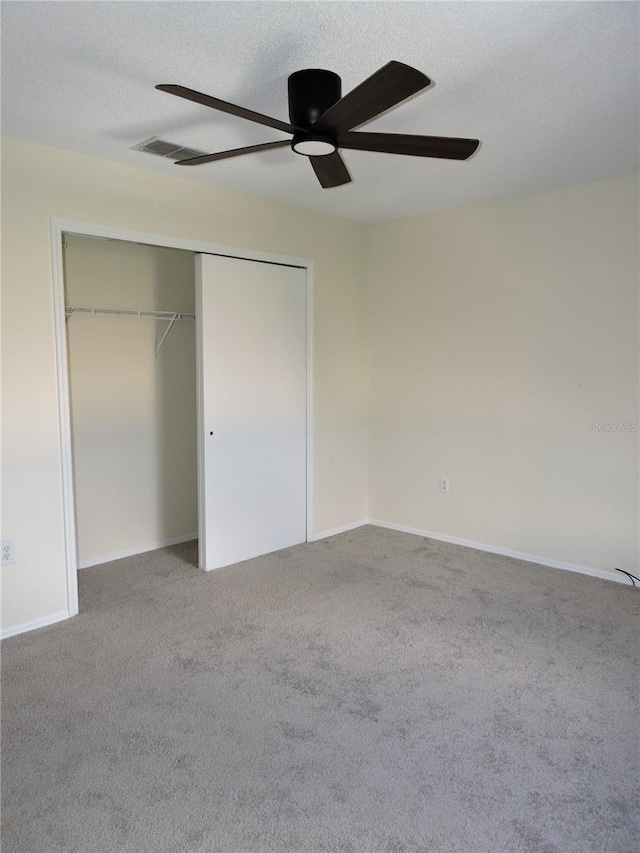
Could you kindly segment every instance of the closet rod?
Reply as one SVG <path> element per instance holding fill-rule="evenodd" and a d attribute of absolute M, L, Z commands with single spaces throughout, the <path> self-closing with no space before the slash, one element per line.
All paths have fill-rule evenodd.
<path fill-rule="evenodd" d="M 90 314 L 93 316 L 103 315 L 124 316 L 145 319 L 155 319 L 171 321 L 178 320 L 195 320 L 195 314 L 179 312 L 147 310 L 109 308 L 66 305 L 65 308 L 67 318 L 76 313 Z"/>

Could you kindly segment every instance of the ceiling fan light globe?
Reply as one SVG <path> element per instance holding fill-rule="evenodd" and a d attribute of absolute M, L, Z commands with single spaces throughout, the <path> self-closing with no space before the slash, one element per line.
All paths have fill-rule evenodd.
<path fill-rule="evenodd" d="M 294 152 L 304 156 L 324 156 L 332 154 L 336 151 L 338 147 L 334 140 L 323 134 L 316 134 L 311 133 L 302 135 L 296 134 L 293 138 L 291 145 Z"/>

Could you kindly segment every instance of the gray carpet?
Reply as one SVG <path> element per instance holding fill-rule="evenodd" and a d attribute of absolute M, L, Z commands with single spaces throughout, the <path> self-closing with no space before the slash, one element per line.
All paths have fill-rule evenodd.
<path fill-rule="evenodd" d="M 206 575 L 195 569 L 195 545 L 177 546 L 80 572 L 81 614 L 73 620 L 3 642 L 3 853 L 292 853 L 316 851 L 360 853 L 638 853 L 638 651 L 640 590 L 390 531 L 367 527 L 309 545 L 299 546 Z"/>

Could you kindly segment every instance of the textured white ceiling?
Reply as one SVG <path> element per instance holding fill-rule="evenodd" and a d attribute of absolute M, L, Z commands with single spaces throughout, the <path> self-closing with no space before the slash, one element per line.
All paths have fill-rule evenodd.
<path fill-rule="evenodd" d="M 276 2 L 2 2 L 2 114 L 4 134 L 196 181 L 200 181 L 363 222 L 375 222 L 626 174 L 638 170 L 639 10 L 636 2 Z M 482 147 L 468 163 L 350 151 L 343 154 L 355 182 L 323 191 L 305 159 L 284 148 L 200 167 L 180 167 L 129 147 L 154 135 L 210 152 L 285 138 L 281 133 L 153 90 L 156 83 L 176 83 L 287 120 L 287 76 L 300 68 L 321 67 L 340 73 L 345 93 L 391 59 L 414 65 L 432 79 L 435 85 L 365 126 L 366 130 L 480 138 Z"/>

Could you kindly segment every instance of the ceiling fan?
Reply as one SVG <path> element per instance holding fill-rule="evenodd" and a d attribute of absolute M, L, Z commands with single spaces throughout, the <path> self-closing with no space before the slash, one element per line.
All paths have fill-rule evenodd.
<path fill-rule="evenodd" d="M 290 124 L 179 85 L 161 84 L 156 89 L 293 135 L 292 139 L 265 143 L 181 160 L 175 165 L 194 166 L 290 145 L 294 152 L 308 157 L 322 188 L 336 187 L 350 182 L 351 178 L 338 149 L 349 149 L 447 159 L 466 160 L 476 151 L 480 141 L 473 139 L 382 133 L 351 132 L 356 128 L 430 85 L 430 79 L 419 71 L 401 62 L 390 61 L 345 96 L 341 97 L 341 78 L 333 72 L 320 69 L 307 69 L 294 72 L 287 80 Z"/>

